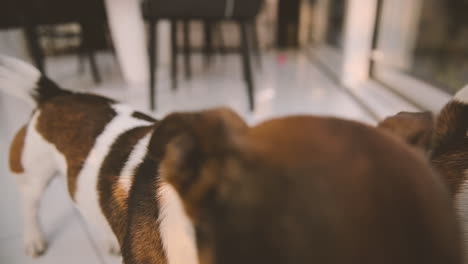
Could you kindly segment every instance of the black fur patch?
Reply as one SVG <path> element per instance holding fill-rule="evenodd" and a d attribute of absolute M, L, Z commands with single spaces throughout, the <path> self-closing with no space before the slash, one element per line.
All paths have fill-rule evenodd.
<path fill-rule="evenodd" d="M 34 90 L 38 93 L 32 95 L 33 97 L 39 105 L 47 101 L 52 98 L 59 96 L 69 95 L 74 94 L 70 91 L 69 91 L 62 89 L 55 83 L 46 77 L 45 76 L 41 76 L 37 84 L 37 88 Z"/>
<path fill-rule="evenodd" d="M 143 113 L 135 111 L 134 113 L 133 111 L 132 117 L 142 120 L 144 120 L 150 122 L 156 122 L 157 120 Z"/>

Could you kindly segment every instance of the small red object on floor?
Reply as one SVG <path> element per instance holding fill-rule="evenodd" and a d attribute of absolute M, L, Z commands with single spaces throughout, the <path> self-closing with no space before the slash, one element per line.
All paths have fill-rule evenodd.
<path fill-rule="evenodd" d="M 287 56 L 285 54 L 281 54 L 277 56 L 277 60 L 279 64 L 285 64 L 287 60 Z"/>

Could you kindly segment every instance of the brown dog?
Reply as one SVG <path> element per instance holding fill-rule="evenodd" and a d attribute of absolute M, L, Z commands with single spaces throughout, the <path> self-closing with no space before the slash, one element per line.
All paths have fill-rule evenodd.
<path fill-rule="evenodd" d="M 429 264 L 434 263 L 461 264 L 459 230 L 446 189 L 423 157 L 402 142 L 379 130 L 354 122 L 330 118 L 299 116 L 272 120 L 251 128 L 231 110 L 221 109 L 190 113 L 176 113 L 158 121 L 106 98 L 88 94 L 73 93 L 62 89 L 30 66 L 12 58 L 0 58 L 0 88 L 38 103 L 27 125 L 19 131 L 11 147 L 10 168 L 18 178 L 24 206 L 26 250 L 31 256 L 44 252 L 45 242 L 37 219 L 38 203 L 45 188 L 56 171 L 66 175 L 70 195 L 85 218 L 96 225 L 113 250 L 121 248 L 125 264 L 260 263 L 286 264 L 291 263 Z"/>
<path fill-rule="evenodd" d="M 181 196 L 186 209 L 195 225 L 201 263 L 460 263 L 460 256 L 457 224 L 438 176 L 433 173 L 422 157 L 392 138 L 370 127 L 343 120 L 302 116 L 273 120 L 251 128 L 232 130 L 221 124 L 216 125 L 218 131 L 215 137 L 201 119 L 190 118 L 186 120 L 179 116 L 182 128 L 192 127 L 192 131 L 179 129 L 180 135 L 169 144 L 161 166 L 171 168 L 162 176 L 173 184 Z"/>

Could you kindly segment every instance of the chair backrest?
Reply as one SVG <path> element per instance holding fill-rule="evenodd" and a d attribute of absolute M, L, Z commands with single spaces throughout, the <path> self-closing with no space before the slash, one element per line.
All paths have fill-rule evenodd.
<path fill-rule="evenodd" d="M 234 18 L 252 18 L 257 15 L 261 7 L 263 0 L 173 0 L 169 1 L 163 0 L 143 0 L 142 5 L 142 10 L 145 18 L 166 19 L 174 18 L 179 19 L 217 19 Z"/>
<path fill-rule="evenodd" d="M 11 0 L 2 0 L 2 2 L 0 5 L 0 29 L 6 29 L 18 27 L 22 26 L 24 24 L 25 14 L 22 10 L 20 3 L 19 2 L 21 1 Z"/>
<path fill-rule="evenodd" d="M 78 22 L 86 20 L 91 21 L 101 21 L 107 19 L 106 14 L 104 0 L 28 0 L 28 20 L 35 24 L 53 24 L 73 22 Z"/>
<path fill-rule="evenodd" d="M 207 18 L 218 18 L 223 16 L 225 11 L 226 0 L 173 0 L 169 1 L 163 0 L 144 0 L 142 6 L 144 17 L 167 18 L 196 18 L 200 17 Z"/>
<path fill-rule="evenodd" d="M 261 9 L 263 5 L 264 0 L 231 0 L 234 1 L 234 6 L 233 17 L 236 18 L 252 18 L 257 16 Z"/>
<path fill-rule="evenodd" d="M 10 28 L 21 27 L 27 24 L 34 25 L 53 24 L 88 21 L 103 21 L 107 20 L 105 8 L 104 0 L 1 0 L 0 9 L 0 28 Z"/>

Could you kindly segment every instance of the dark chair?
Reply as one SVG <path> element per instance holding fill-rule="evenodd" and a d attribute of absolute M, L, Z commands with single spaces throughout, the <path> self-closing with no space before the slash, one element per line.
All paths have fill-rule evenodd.
<path fill-rule="evenodd" d="M 20 5 L 18 5 L 16 0 L 3 0 L 1 4 L 0 5 L 0 29 L 9 29 L 16 28 L 20 27 L 24 25 L 25 14 L 21 14 L 21 10 Z"/>
<path fill-rule="evenodd" d="M 36 32 L 31 32 L 31 39 L 37 35 L 37 27 L 43 25 L 54 25 L 68 23 L 78 23 L 82 29 L 81 37 L 82 41 L 81 48 L 81 53 L 89 58 L 93 77 L 96 83 L 99 83 L 101 79 L 96 63 L 95 52 L 97 46 L 96 39 L 101 38 L 105 31 L 103 30 L 107 22 L 107 18 L 104 1 L 102 0 L 82 0 L 78 1 L 74 0 L 29 0 L 30 13 L 28 15 L 28 19 L 32 28 L 31 31 L 36 30 Z M 36 54 L 38 63 L 43 65 L 43 54 Z"/>
<path fill-rule="evenodd" d="M 204 44 L 203 50 L 201 50 L 204 56 L 204 60 L 205 66 L 211 65 L 212 57 L 215 52 L 215 37 L 218 44 L 217 51 L 221 54 L 225 54 L 226 52 L 224 44 L 223 34 L 220 23 L 212 20 L 203 20 Z M 177 85 L 177 59 L 180 49 L 178 46 L 179 24 L 177 20 L 173 19 L 171 22 L 171 55 L 172 59 L 171 64 L 171 77 L 172 89 L 176 91 Z M 182 52 L 184 56 L 185 77 L 187 80 L 191 79 L 192 74 L 191 67 L 191 54 L 193 50 L 190 39 L 190 20 L 183 20 L 183 45 Z M 252 40 L 257 40 L 256 35 Z"/>
<path fill-rule="evenodd" d="M 21 28 L 24 30 L 31 55 L 37 67 L 43 72 L 45 71 L 45 58 L 43 50 L 40 44 L 39 26 L 49 26 L 68 23 L 79 23 L 83 32 L 81 36 L 82 42 L 81 52 L 89 56 L 93 77 L 96 83 L 100 82 L 100 78 L 96 63 L 94 54 L 96 45 L 95 40 L 101 34 L 98 30 L 100 25 L 104 26 L 107 22 L 106 12 L 103 0 L 82 0 L 78 1 L 74 0 L 2 0 L 2 4 L 0 4 L 0 28 Z"/>
<path fill-rule="evenodd" d="M 249 30 L 252 26 L 262 6 L 262 0 L 175 0 L 168 1 L 162 0 L 143 0 L 142 5 L 143 16 L 149 25 L 149 53 L 150 75 L 150 101 L 151 109 L 155 110 L 155 106 L 156 97 L 155 93 L 156 75 L 156 58 L 157 60 L 156 47 L 157 26 L 158 21 L 166 19 L 171 21 L 171 40 L 173 48 L 171 73 L 174 87 L 176 86 L 176 57 L 177 53 L 176 42 L 176 25 L 177 21 L 184 21 L 184 42 L 185 64 L 187 77 L 190 77 L 190 53 L 188 21 L 193 20 L 199 20 L 212 22 L 229 21 L 234 21 L 239 23 L 241 31 L 241 51 L 244 77 L 246 82 L 250 109 L 253 110 L 255 106 L 254 97 L 254 87 L 250 57 L 251 57 L 250 43 L 256 39 L 252 39 Z M 210 38 L 211 30 L 206 30 L 205 40 Z M 205 51 L 206 55 L 210 52 L 211 46 L 207 46 Z M 208 23 L 207 27 L 211 27 L 212 23 Z"/>
<path fill-rule="evenodd" d="M 31 8 L 28 6 L 29 2 L 25 0 L 3 0 L 0 6 L 0 30 L 10 29 L 14 29 L 21 28 L 25 33 L 29 50 L 37 67 L 42 71 L 44 69 L 41 56 L 39 40 L 37 35 L 37 31 L 31 26 L 29 19 L 29 14 L 32 13 Z"/>

